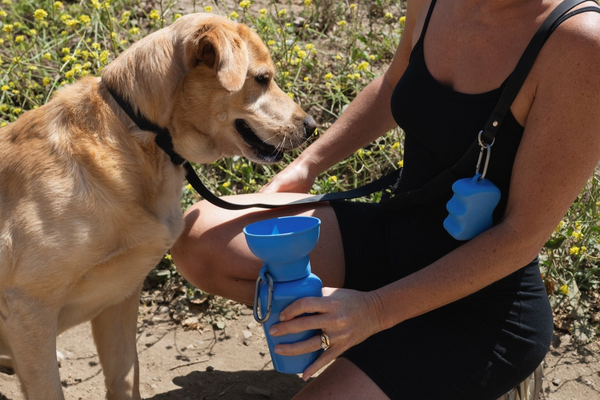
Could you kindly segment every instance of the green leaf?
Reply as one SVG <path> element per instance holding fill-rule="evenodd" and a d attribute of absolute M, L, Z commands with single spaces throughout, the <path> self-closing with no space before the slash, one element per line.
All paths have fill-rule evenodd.
<path fill-rule="evenodd" d="M 557 249 L 561 247 L 566 238 L 563 236 L 564 237 L 553 238 L 549 239 L 545 244 L 544 247 L 550 249 Z"/>

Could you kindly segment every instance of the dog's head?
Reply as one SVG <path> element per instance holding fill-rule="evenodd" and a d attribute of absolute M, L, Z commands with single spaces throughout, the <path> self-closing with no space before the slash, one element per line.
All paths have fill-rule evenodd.
<path fill-rule="evenodd" d="M 169 27 L 150 35 L 132 46 L 105 69 L 102 79 L 117 91 L 150 120 L 171 130 L 175 151 L 188 160 L 199 163 L 211 162 L 222 156 L 242 155 L 255 162 L 275 162 L 281 159 L 284 151 L 297 147 L 315 131 L 316 123 L 274 83 L 275 67 L 267 48 L 257 34 L 244 25 L 210 14 L 199 13 L 183 17 Z"/>

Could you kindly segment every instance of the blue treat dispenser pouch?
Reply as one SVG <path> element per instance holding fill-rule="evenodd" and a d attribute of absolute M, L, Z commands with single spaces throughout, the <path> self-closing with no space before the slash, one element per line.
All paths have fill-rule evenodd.
<path fill-rule="evenodd" d="M 444 220 L 443 225 L 447 232 L 454 238 L 462 241 L 471 239 L 493 226 L 493 219 L 492 215 L 495 208 L 499 202 L 501 196 L 501 192 L 492 182 L 485 178 L 491 153 L 491 144 L 486 144 L 482 143 L 480 138 L 479 142 L 481 147 L 475 177 L 457 180 L 452 186 L 454 194 L 446 206 L 449 213 L 448 217 Z M 479 172 L 484 150 L 487 150 L 486 159 L 482 175 Z"/>

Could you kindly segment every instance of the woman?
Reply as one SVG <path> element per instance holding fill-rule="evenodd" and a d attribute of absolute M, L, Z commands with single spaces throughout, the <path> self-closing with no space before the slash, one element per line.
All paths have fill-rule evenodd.
<path fill-rule="evenodd" d="M 202 201 L 186 212 L 186 231 L 171 251 L 178 269 L 192 283 L 206 291 L 251 304 L 260 262 L 250 254 L 242 234 L 243 227 L 254 221 L 291 214 L 314 215 L 322 220 L 321 239 L 311 255 L 312 269 L 324 282 L 324 298 L 303 298 L 285 309 L 270 334 L 279 335 L 319 328 L 330 338 L 330 348 L 302 374 L 305 380 L 332 361 L 336 360 L 294 398 L 301 399 L 496 399 L 528 376 L 546 356 L 552 333 L 552 316 L 539 271 L 537 254 L 580 191 L 596 165 L 600 154 L 600 75 L 594 72 L 600 61 L 600 14 L 590 11 L 573 16 L 557 28 L 542 49 L 498 133 L 487 176 L 503 194 L 494 214 L 494 227 L 466 242 L 455 241 L 442 227 L 451 188 L 443 188 L 448 194 L 403 211 L 381 204 L 341 202 L 264 211 L 226 212 Z M 408 0 L 405 30 L 390 69 L 361 92 L 338 121 L 257 195 L 235 197 L 237 202 L 295 201 L 309 191 L 317 175 L 399 124 L 406 132 L 404 170 L 399 191 L 417 189 L 454 164 L 463 155 L 489 117 L 511 72 L 538 27 L 561 0 Z M 318 350 L 322 342 L 318 336 L 303 342 L 276 347 L 280 354 L 292 355 Z M 591 1 L 576 8 L 595 6 Z M 295 318 L 305 313 L 317 314 Z"/>

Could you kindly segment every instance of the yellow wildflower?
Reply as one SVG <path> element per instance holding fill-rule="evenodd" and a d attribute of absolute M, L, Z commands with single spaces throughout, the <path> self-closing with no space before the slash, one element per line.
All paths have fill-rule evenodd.
<path fill-rule="evenodd" d="M 0 17 L 3 18 L 7 16 L 7 14 L 4 10 L 0 10 Z"/>
<path fill-rule="evenodd" d="M 397 150 L 399 149 L 400 145 L 400 143 L 399 142 L 395 142 L 392 146 L 392 149 Z"/>
<path fill-rule="evenodd" d="M 139 32 L 139 28 L 137 27 L 132 27 L 129 31 L 130 34 L 133 35 L 137 34 Z"/>
<path fill-rule="evenodd" d="M 293 99 L 294 98 L 294 94 L 292 92 L 288 92 L 287 94 L 290 99 Z"/>
<path fill-rule="evenodd" d="M 331 73 L 327 73 L 324 77 L 325 81 L 326 80 L 332 79 L 334 75 Z"/>
<path fill-rule="evenodd" d="M 177 12 L 174 16 L 174 17 L 176 20 L 182 17 L 182 14 L 178 13 Z"/>
<path fill-rule="evenodd" d="M 281 17 L 285 16 L 287 13 L 287 9 L 282 9 L 278 12 L 278 16 Z"/>
<path fill-rule="evenodd" d="M 8 25 L 4 25 L 3 30 L 5 32 L 10 33 L 12 32 L 14 27 L 13 24 L 6 24 Z"/>
<path fill-rule="evenodd" d="M 228 181 L 224 183 L 223 184 L 222 186 L 226 188 L 231 186 L 231 182 L 229 181 Z"/>
<path fill-rule="evenodd" d="M 84 14 L 79 17 L 79 22 L 81 22 L 83 24 L 88 24 L 92 21 L 91 20 L 90 16 Z"/>
<path fill-rule="evenodd" d="M 406 17 L 405 16 L 401 16 L 399 19 L 399 22 L 401 26 L 404 26 L 406 21 Z"/>
<path fill-rule="evenodd" d="M 365 61 L 364 61 L 360 63 L 357 68 L 359 71 L 363 71 L 368 69 L 369 65 L 369 63 Z"/>
<path fill-rule="evenodd" d="M 101 46 L 99 43 L 95 42 L 94 43 L 93 42 L 91 46 L 92 48 L 92 49 L 96 50 L 100 50 Z"/>
<path fill-rule="evenodd" d="M 26 38 L 22 35 L 20 35 L 15 37 L 15 43 L 18 43 L 16 44 L 22 43 L 25 39 Z"/>
<path fill-rule="evenodd" d="M 575 255 L 579 254 L 580 250 L 580 248 L 575 246 L 574 246 L 570 248 L 569 253 L 571 255 Z"/>
<path fill-rule="evenodd" d="M 584 236 L 582 232 L 580 231 L 573 231 L 572 233 L 572 237 L 577 241 L 581 240 L 583 237 Z"/>
<path fill-rule="evenodd" d="M 275 41 L 274 40 L 270 40 L 266 43 L 270 46 L 271 46 L 275 44 Z"/>
<path fill-rule="evenodd" d="M 248 9 L 250 7 L 251 3 L 250 1 L 244 0 L 239 3 L 239 6 L 243 9 Z"/>
<path fill-rule="evenodd" d="M 18 115 L 22 112 L 22 109 L 17 107 L 18 108 L 14 108 L 12 112 L 13 114 Z"/>
<path fill-rule="evenodd" d="M 314 44 L 308 43 L 310 44 L 306 44 L 305 47 L 306 50 L 310 50 L 314 49 Z"/>
<path fill-rule="evenodd" d="M 41 21 L 44 19 L 48 16 L 48 14 L 45 10 L 41 9 L 37 9 L 34 13 L 34 17 L 37 21 Z"/>
<path fill-rule="evenodd" d="M 154 9 L 152 9 L 149 15 L 150 19 L 154 20 L 158 20 L 160 18 L 160 14 L 158 10 Z"/>
<path fill-rule="evenodd" d="M 63 3 L 59 1 L 57 1 L 53 3 L 53 7 L 55 10 L 62 9 L 63 7 Z"/>
<path fill-rule="evenodd" d="M 303 58 L 305 58 L 307 54 L 306 53 L 305 51 L 301 50 L 297 52 L 298 57 Z"/>
<path fill-rule="evenodd" d="M 403 160 L 400 160 L 397 164 L 399 168 L 402 168 L 403 166 L 403 162 L 404 164 Z"/>
<path fill-rule="evenodd" d="M 5 85 L 2 85 L 0 88 L 0 90 L 4 91 L 8 91 L 10 89 L 9 86 Z"/>
<path fill-rule="evenodd" d="M 259 13 L 263 16 L 267 13 L 267 9 L 263 8 L 259 10 Z"/>
<path fill-rule="evenodd" d="M 568 285 L 564 284 L 560 287 L 560 292 L 565 295 L 569 294 L 569 290 Z"/>
<path fill-rule="evenodd" d="M 8 125 L 8 123 L 6 122 L 2 122 L 1 124 L 0 122 L 0 127 L 4 127 Z"/>
<path fill-rule="evenodd" d="M 333 183 L 337 182 L 337 176 L 333 175 L 335 176 L 332 176 L 328 177 L 328 181 L 329 183 Z"/>
<path fill-rule="evenodd" d="M 233 19 L 237 19 L 239 16 L 239 14 L 237 12 L 233 11 L 230 13 L 230 17 Z"/>
<path fill-rule="evenodd" d="M 304 4 L 307 8 L 308 7 L 312 5 L 312 0 L 304 0 Z"/>
<path fill-rule="evenodd" d="M 99 58 L 100 62 L 107 64 L 108 62 L 109 51 L 105 50 L 104 51 L 100 53 Z"/>
<path fill-rule="evenodd" d="M 206 6 L 204 9 L 205 12 L 210 13 L 212 12 L 213 8 L 212 6 Z"/>
<path fill-rule="evenodd" d="M 45 86 L 49 85 L 51 82 L 51 78 L 47 77 L 44 77 L 42 81 L 42 84 Z"/>
<path fill-rule="evenodd" d="M 342 20 L 338 22 L 337 25 L 341 26 L 342 27 L 343 27 L 348 23 L 344 20 Z"/>

